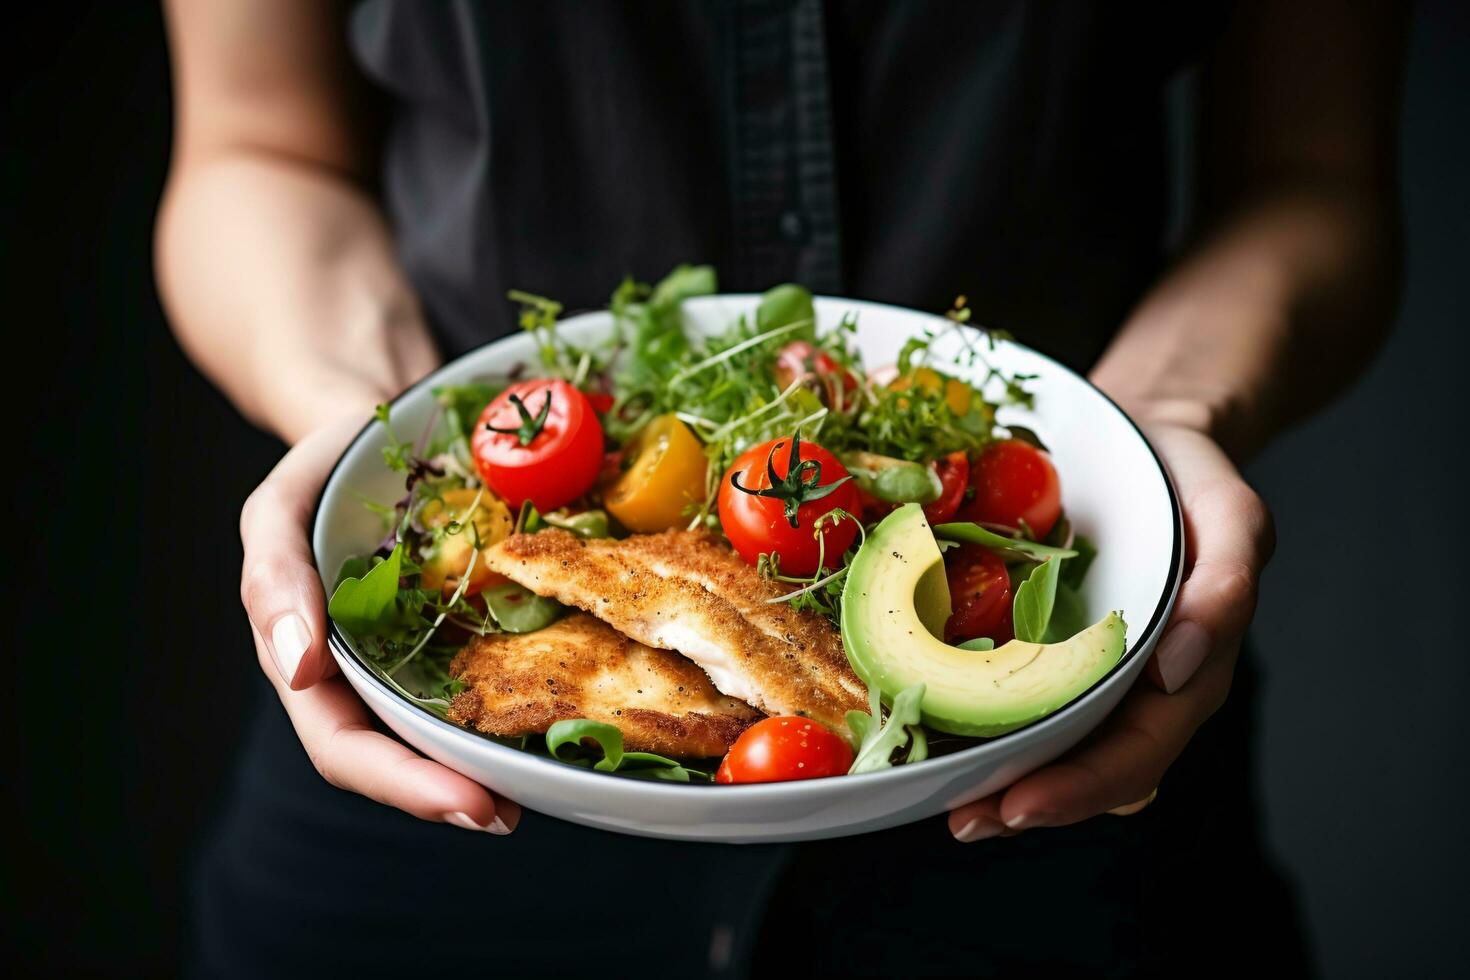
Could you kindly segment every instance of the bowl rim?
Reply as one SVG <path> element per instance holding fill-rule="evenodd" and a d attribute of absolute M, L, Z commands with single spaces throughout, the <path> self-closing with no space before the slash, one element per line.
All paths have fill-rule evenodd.
<path fill-rule="evenodd" d="M 1117 402 L 1081 374 L 1047 354 L 1008 337 L 1001 341 L 1031 353 L 1059 371 L 1072 376 L 1100 396 L 1129 426 L 1150 455 L 1163 482 L 1171 510 L 1172 535 L 1169 578 L 1149 620 L 1116 664 L 1083 694 L 1044 718 L 1015 730 L 949 754 L 915 763 L 842 777 L 844 787 L 855 779 L 868 786 L 929 776 L 938 777 L 970 769 L 989 756 L 998 755 L 1020 735 L 1035 740 L 1060 727 L 1123 672 L 1167 622 L 1183 581 L 1184 532 L 1182 507 L 1170 471 L 1139 425 Z M 411 718 L 447 733 L 475 752 L 487 753 L 490 758 L 503 754 L 506 765 L 518 768 L 533 761 L 548 764 L 547 773 L 560 769 L 576 786 L 636 795 L 706 793 L 705 784 L 626 779 L 609 781 L 609 775 L 498 743 L 478 732 L 440 718 L 383 682 L 361 659 L 338 624 L 327 615 L 329 649 L 340 662 L 406 708 Z M 736 793 L 747 800 L 764 796 L 819 796 L 833 791 L 829 779 L 811 779 L 779 782 L 723 785 L 720 794 Z M 324 481 L 313 510 L 310 541 L 314 564 L 327 490 L 350 454 L 378 423 L 370 418 L 345 446 Z M 513 332 L 468 349 L 403 390 L 388 402 L 389 410 L 433 384 L 450 367 L 465 358 L 519 335 Z M 935 314 L 894 304 L 836 296 L 814 295 L 814 302 L 841 304 L 857 312 L 870 309 L 944 320 Z M 687 299 L 684 303 L 698 305 L 759 299 L 757 293 L 719 293 Z M 608 315 L 607 309 L 590 309 L 576 312 L 561 322 L 568 325 L 581 318 Z"/>

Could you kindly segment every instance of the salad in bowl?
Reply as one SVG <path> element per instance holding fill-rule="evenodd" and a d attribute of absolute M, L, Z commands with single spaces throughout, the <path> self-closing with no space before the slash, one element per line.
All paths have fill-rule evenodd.
<path fill-rule="evenodd" d="M 712 268 L 681 266 L 656 285 L 622 282 L 605 312 L 567 318 L 555 300 L 516 292 L 523 334 L 469 355 L 379 411 L 331 477 L 317 518 L 317 554 L 329 589 L 334 653 L 356 688 L 409 742 L 526 804 L 620 830 L 722 839 L 768 839 L 768 834 L 722 831 L 710 808 L 747 793 L 822 793 L 810 788 L 924 771 L 929 812 L 978 796 L 987 780 L 1014 779 L 1077 740 L 1122 696 L 1177 589 L 1181 534 L 1172 488 L 1142 437 L 1110 402 L 1073 374 L 997 334 L 972 327 L 963 297 L 942 318 L 814 296 L 792 283 L 749 297 L 718 296 Z M 1148 470 L 1092 497 L 1138 513 L 1117 524 L 1156 552 L 1141 585 L 1125 581 L 1096 505 L 1073 514 L 1068 469 L 1052 453 L 1038 400 L 1054 396 L 1070 427 L 1101 426 L 1094 439 L 1063 438 L 1068 447 L 1122 440 Z M 916 816 L 912 800 L 815 830 L 773 830 L 783 838 L 849 832 Z M 537 787 L 565 777 L 598 780 L 606 810 L 567 800 L 570 782 L 539 797 Z M 634 787 L 705 799 L 677 817 L 650 812 Z M 907 333 L 874 335 L 872 322 L 901 315 Z M 1070 451 L 1092 478 L 1109 463 Z"/>

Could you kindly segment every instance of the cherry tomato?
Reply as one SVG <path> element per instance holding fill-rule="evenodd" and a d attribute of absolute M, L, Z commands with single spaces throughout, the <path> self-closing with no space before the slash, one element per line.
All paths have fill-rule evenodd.
<path fill-rule="evenodd" d="M 969 411 L 974 400 L 974 389 L 969 385 L 957 379 L 948 377 L 928 367 L 918 367 L 909 374 L 897 378 L 889 384 L 891 390 L 902 391 L 916 385 L 924 391 L 932 394 L 943 390 L 945 402 L 955 416 L 965 416 Z"/>
<path fill-rule="evenodd" d="M 543 513 L 573 501 L 593 486 L 603 462 L 603 437 L 601 425 L 585 395 L 565 381 L 543 379 L 513 383 L 486 407 L 471 438 L 471 450 L 481 477 L 513 510 L 529 499 Z"/>
<path fill-rule="evenodd" d="M 777 354 L 774 373 L 777 384 L 784 390 L 797 378 L 807 374 L 815 375 L 823 387 L 828 405 L 835 407 L 841 405 L 846 394 L 856 390 L 859 381 L 853 373 L 843 368 L 827 353 L 817 348 L 808 341 L 798 340 L 788 344 Z"/>
<path fill-rule="evenodd" d="M 419 556 L 421 570 L 420 585 L 426 589 L 438 589 L 446 600 L 456 591 L 467 568 L 477 539 L 481 547 L 465 591 L 465 596 L 476 596 L 485 589 L 506 580 L 490 570 L 484 556 L 490 547 L 511 533 L 515 521 L 505 503 L 489 491 L 466 487 L 447 490 L 439 497 L 425 503 L 417 518 L 423 526 L 432 529 L 446 527 L 452 520 L 461 526 L 461 530 L 436 536 Z"/>
<path fill-rule="evenodd" d="M 656 532 L 688 524 L 685 507 L 705 500 L 708 461 L 701 444 L 685 424 L 671 413 L 654 418 L 625 446 L 624 459 L 632 461 L 603 495 L 606 509 L 628 529 L 637 532 Z"/>
<path fill-rule="evenodd" d="M 963 520 L 1019 528 L 1023 521 L 1037 538 L 1044 538 L 1052 529 L 1061 513 L 1061 495 L 1058 475 L 1047 454 L 1027 443 L 1015 439 L 990 444 L 971 468 L 971 479 L 976 495 L 962 513 Z"/>
<path fill-rule="evenodd" d="M 1012 595 L 1009 576 L 1004 561 L 993 552 L 979 545 L 963 544 L 946 554 L 946 576 L 950 591 L 952 613 L 945 627 L 945 642 L 955 643 L 980 637 L 990 637 L 998 645 L 1013 638 L 1012 609 Z"/>
<path fill-rule="evenodd" d="M 970 469 L 967 455 L 963 451 L 951 453 L 934 462 L 933 466 L 940 479 L 942 490 L 939 498 L 924 506 L 925 516 L 931 525 L 949 522 L 959 510 L 969 483 Z"/>
<path fill-rule="evenodd" d="M 820 553 L 825 555 L 824 567 L 835 567 L 857 534 L 855 522 L 846 518 L 822 522 L 820 549 L 814 526 L 819 517 L 839 508 L 857 517 L 859 510 L 859 490 L 850 479 L 819 496 L 814 495 L 848 476 L 848 471 L 832 453 L 813 443 L 783 437 L 753 447 L 740 456 L 723 476 L 718 494 L 718 511 L 723 530 L 740 556 L 753 565 L 762 553 L 778 554 L 781 572 L 802 577 L 817 572 Z M 793 449 L 800 454 L 794 480 L 791 473 Z M 789 502 L 796 502 L 794 527 L 787 510 Z M 779 484 L 773 489 L 769 470 L 773 467 Z"/>
<path fill-rule="evenodd" d="M 601 392 L 586 392 L 585 396 L 592 407 L 598 415 L 604 415 L 609 412 L 615 403 L 615 399 L 613 395 Z"/>
<path fill-rule="evenodd" d="M 848 741 L 816 721 L 798 716 L 782 716 L 764 719 L 747 728 L 737 739 L 722 762 L 716 774 L 716 782 L 728 784 L 785 781 L 843 775 L 850 769 L 854 758 L 853 750 Z"/>

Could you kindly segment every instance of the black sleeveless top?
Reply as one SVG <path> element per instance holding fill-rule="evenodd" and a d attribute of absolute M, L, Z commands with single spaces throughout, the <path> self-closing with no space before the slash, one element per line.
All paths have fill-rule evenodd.
<path fill-rule="evenodd" d="M 383 181 L 403 259 L 449 356 L 513 329 L 508 287 L 558 296 L 571 308 L 600 306 L 626 273 L 651 281 L 679 261 L 714 262 L 727 290 L 758 290 L 787 279 L 824 291 L 941 310 L 963 291 L 980 318 L 1082 368 L 1096 356 L 1161 265 L 1164 205 L 1163 80 L 1208 40 L 1197 4 L 744 2 L 367 2 L 351 20 L 359 60 L 392 98 Z M 1144 813 L 966 845 L 954 843 L 942 818 L 855 838 L 802 845 L 685 844 L 608 834 L 529 812 L 505 840 L 423 822 L 329 786 L 314 771 L 269 690 L 220 825 L 200 855 L 192 912 L 197 971 L 210 976 L 362 974 L 697 976 L 768 975 L 1176 975 L 1215 971 L 1258 972 L 1261 951 L 1290 976 L 1307 972 L 1289 895 L 1262 858 L 1249 764 L 1253 672 L 1244 660 L 1230 701 L 1196 736 Z"/>
<path fill-rule="evenodd" d="M 518 288 L 555 296 L 574 309 L 601 305 L 625 274 L 652 281 L 679 262 L 713 262 L 727 291 L 751 291 L 792 279 L 813 289 L 941 311 L 963 292 L 979 318 L 1075 365 L 1088 365 L 1159 270 L 1165 208 L 1164 81 L 1203 48 L 1218 17 L 1203 4 L 822 2 L 818 0 L 664 3 L 430 3 L 368 0 L 356 9 L 350 34 L 360 63 L 392 100 L 384 170 L 386 196 L 407 268 L 451 354 L 507 332 L 514 324 L 505 291 Z"/>

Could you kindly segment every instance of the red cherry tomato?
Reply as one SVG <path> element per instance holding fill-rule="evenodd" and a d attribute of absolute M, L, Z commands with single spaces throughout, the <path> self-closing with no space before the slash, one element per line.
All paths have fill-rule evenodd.
<path fill-rule="evenodd" d="M 740 556 L 753 565 L 762 553 L 778 554 L 782 573 L 800 576 L 811 575 L 818 569 L 819 552 L 825 555 L 824 567 L 836 567 L 857 534 L 857 525 L 848 518 L 824 521 L 821 530 L 822 548 L 813 529 L 817 518 L 839 508 L 856 517 L 859 512 L 859 490 L 850 479 L 826 495 L 798 504 L 796 527 L 791 526 L 783 499 L 746 492 L 772 489 L 768 465 L 774 468 L 778 480 L 788 484 L 792 438 L 782 438 L 753 447 L 740 456 L 723 476 L 718 495 L 718 511 L 723 530 Z M 848 476 L 848 471 L 831 453 L 814 443 L 801 442 L 798 449 L 803 468 L 798 474 L 805 495 L 816 487 L 815 468 L 804 464 L 820 464 L 820 487 L 827 487 Z"/>
<path fill-rule="evenodd" d="M 922 508 L 930 525 L 949 522 L 959 510 L 969 482 L 970 468 L 965 452 L 954 452 L 934 462 L 933 466 L 940 479 L 942 489 L 939 497 Z"/>
<path fill-rule="evenodd" d="M 586 392 L 585 396 L 592 407 L 599 415 L 604 415 L 609 412 L 615 403 L 615 399 L 613 395 L 601 392 Z"/>
<path fill-rule="evenodd" d="M 1006 440 L 988 446 L 972 468 L 971 480 L 976 495 L 961 513 L 963 520 L 1019 528 L 1023 521 L 1037 538 L 1043 538 L 1051 531 L 1061 512 L 1061 494 L 1058 476 L 1047 454 L 1031 445 L 1017 440 Z"/>
<path fill-rule="evenodd" d="M 593 486 L 603 462 L 603 435 L 601 426 L 586 396 L 565 381 L 544 379 L 513 383 L 487 406 L 471 437 L 471 449 L 478 470 L 488 487 L 515 509 L 528 499 L 542 512 L 553 510 L 574 500 Z"/>
<path fill-rule="evenodd" d="M 855 391 L 859 381 L 853 373 L 843 368 L 827 353 L 817 348 L 808 341 L 798 340 L 788 344 L 777 354 L 774 373 L 776 382 L 783 390 L 795 379 L 807 374 L 815 375 L 822 384 L 828 405 L 839 405 L 846 393 Z"/>
<path fill-rule="evenodd" d="M 956 643 L 981 637 L 989 637 L 998 645 L 1013 639 L 1012 596 L 1009 576 L 1003 560 L 993 552 L 979 545 L 963 544 L 946 554 L 946 576 L 950 591 L 952 613 L 945 627 L 945 642 Z"/>
<path fill-rule="evenodd" d="M 783 716 L 764 719 L 747 728 L 737 739 L 722 762 L 716 774 L 716 782 L 728 784 L 785 781 L 843 775 L 850 769 L 855 756 L 848 741 L 814 720 L 798 716 Z"/>

